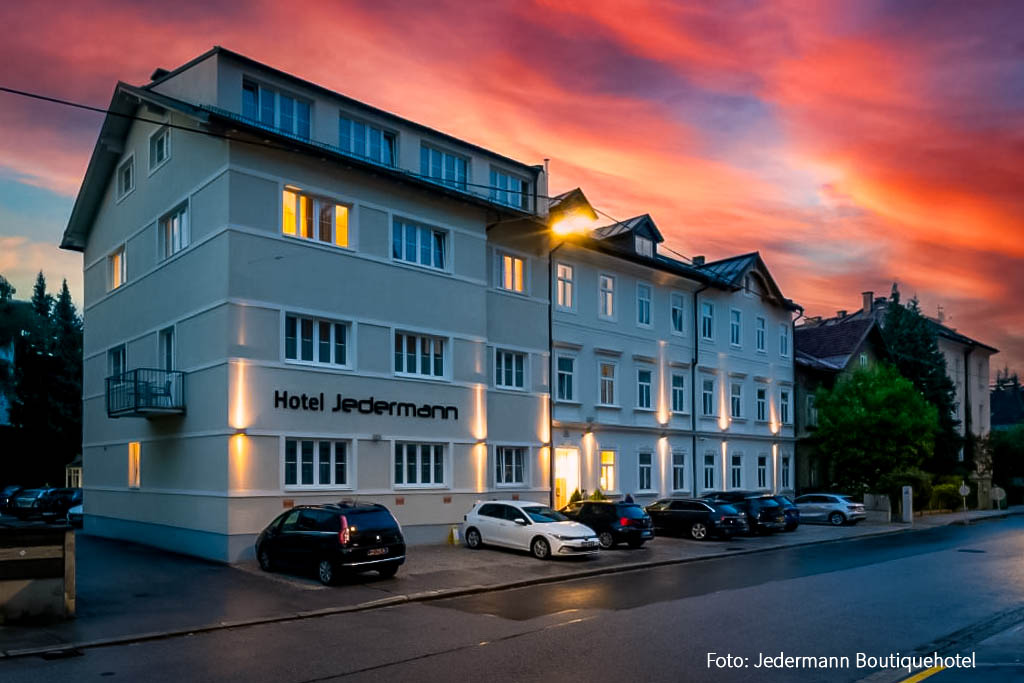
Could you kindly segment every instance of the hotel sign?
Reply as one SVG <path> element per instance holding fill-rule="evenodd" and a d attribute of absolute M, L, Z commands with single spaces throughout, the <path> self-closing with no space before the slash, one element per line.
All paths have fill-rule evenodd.
<path fill-rule="evenodd" d="M 377 400 L 372 396 L 368 398 L 360 399 L 345 397 L 340 392 L 334 396 L 334 405 L 329 409 L 333 413 L 341 412 L 348 413 L 355 412 L 366 414 L 448 420 L 458 420 L 458 410 L 456 406 L 432 404 L 417 404 L 410 402 Z M 326 412 L 327 405 L 324 393 L 314 394 L 291 394 L 286 391 L 274 390 L 274 405 L 275 409 L 315 412 Z"/>

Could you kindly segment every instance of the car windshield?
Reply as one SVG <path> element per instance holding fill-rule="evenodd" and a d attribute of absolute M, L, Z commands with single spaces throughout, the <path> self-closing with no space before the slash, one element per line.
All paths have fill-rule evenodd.
<path fill-rule="evenodd" d="M 786 496 L 781 495 L 776 497 L 780 502 L 786 505 L 792 505 L 794 504 L 792 500 Z"/>
<path fill-rule="evenodd" d="M 533 506 L 521 508 L 528 515 L 533 522 L 541 523 L 567 521 L 568 517 L 546 506 Z"/>
<path fill-rule="evenodd" d="M 620 505 L 617 510 L 621 516 L 630 519 L 642 519 L 647 515 L 639 505 Z"/>

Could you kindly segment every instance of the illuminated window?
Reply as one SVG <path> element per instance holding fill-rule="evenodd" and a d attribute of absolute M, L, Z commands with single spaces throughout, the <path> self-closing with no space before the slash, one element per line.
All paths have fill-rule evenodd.
<path fill-rule="evenodd" d="M 567 310 L 573 309 L 574 305 L 574 268 L 570 265 L 559 263 L 557 264 L 556 281 L 556 302 L 558 307 Z"/>
<path fill-rule="evenodd" d="M 398 442 L 395 444 L 394 481 L 395 485 L 407 487 L 430 487 L 443 486 L 445 482 L 444 446 L 439 444 L 405 443 Z"/>
<path fill-rule="evenodd" d="M 682 294 L 676 293 L 672 293 L 670 299 L 671 332 L 681 335 L 685 334 L 684 305 L 684 299 Z"/>
<path fill-rule="evenodd" d="M 652 465 L 653 457 L 651 452 L 640 452 L 638 455 L 638 490 L 643 491 L 648 491 L 652 490 Z"/>
<path fill-rule="evenodd" d="M 392 238 L 392 256 L 394 260 L 409 263 L 440 270 L 444 270 L 447 262 L 447 235 L 445 231 L 421 225 L 402 219 L 396 218 L 393 223 Z"/>
<path fill-rule="evenodd" d="M 756 342 L 756 350 L 759 352 L 765 352 L 766 348 L 766 322 L 764 317 L 757 317 L 755 326 Z"/>
<path fill-rule="evenodd" d="M 574 365 L 575 359 L 571 357 L 561 356 L 557 358 L 557 391 L 556 398 L 560 401 L 574 401 Z"/>
<path fill-rule="evenodd" d="M 177 253 L 188 246 L 190 242 L 190 235 L 187 211 L 187 204 L 179 207 L 159 220 L 159 249 L 161 256 L 165 259 Z"/>
<path fill-rule="evenodd" d="M 306 139 L 310 138 L 310 121 L 311 103 L 287 93 L 245 80 L 243 86 L 242 115 L 246 118 L 272 128 Z"/>
<path fill-rule="evenodd" d="M 790 329 L 789 324 L 784 323 L 780 325 L 779 350 L 781 357 L 789 357 L 789 331 Z"/>
<path fill-rule="evenodd" d="M 790 393 L 787 389 L 780 391 L 780 421 L 784 424 L 789 424 L 791 420 L 790 411 Z"/>
<path fill-rule="evenodd" d="M 495 385 L 504 388 L 523 389 L 525 385 L 525 372 L 526 354 L 501 350 L 496 350 L 495 357 Z"/>
<path fill-rule="evenodd" d="M 284 462 L 285 488 L 349 488 L 349 442 L 311 439 L 285 439 Z"/>
<path fill-rule="evenodd" d="M 495 454 L 495 481 L 497 485 L 521 485 L 525 483 L 526 447 L 497 447 Z"/>
<path fill-rule="evenodd" d="M 731 457 L 731 471 L 730 484 L 733 489 L 737 489 L 742 488 L 743 482 L 742 472 L 743 468 L 742 464 L 743 458 L 742 454 L 733 454 Z"/>
<path fill-rule="evenodd" d="M 348 366 L 349 325 L 344 323 L 286 314 L 284 336 L 285 360 L 292 361 L 343 366 Z"/>
<path fill-rule="evenodd" d="M 641 326 L 651 326 L 651 313 L 652 289 L 650 285 L 643 283 L 637 283 L 637 324 Z"/>
<path fill-rule="evenodd" d="M 468 167 L 469 163 L 466 158 L 423 144 L 421 148 L 421 175 L 437 182 L 466 191 L 467 187 Z"/>
<path fill-rule="evenodd" d="M 117 172 L 117 198 L 121 199 L 134 190 L 135 184 L 135 174 L 134 155 L 131 155 L 119 165 Z"/>
<path fill-rule="evenodd" d="M 732 383 L 730 387 L 730 415 L 734 418 L 742 418 L 743 414 L 742 407 L 743 407 L 742 384 L 738 383 Z"/>
<path fill-rule="evenodd" d="M 686 489 L 686 455 L 684 451 L 672 451 L 672 487 L 673 491 L 682 491 Z"/>
<path fill-rule="evenodd" d="M 114 290 L 122 286 L 126 281 L 126 269 L 125 246 L 123 245 L 108 256 L 108 268 L 109 290 Z"/>
<path fill-rule="evenodd" d="M 672 412 L 677 413 L 684 413 L 686 404 L 685 395 L 685 375 L 678 373 L 673 373 L 671 377 L 671 400 Z"/>
<path fill-rule="evenodd" d="M 613 276 L 603 274 L 599 276 L 599 317 L 607 319 L 614 319 L 615 314 L 614 303 L 614 298 L 615 280 Z"/>
<path fill-rule="evenodd" d="M 757 462 L 757 484 L 758 488 L 767 488 L 767 463 L 768 459 L 767 455 L 759 455 Z"/>
<path fill-rule="evenodd" d="M 715 489 L 715 473 L 716 469 L 715 464 L 715 455 L 713 451 L 707 451 L 704 456 L 703 477 L 703 489 Z"/>
<path fill-rule="evenodd" d="M 742 334 L 742 312 L 736 309 L 730 309 L 730 345 L 737 347 L 741 346 Z"/>
<path fill-rule="evenodd" d="M 444 338 L 400 332 L 396 331 L 394 336 L 395 342 L 394 352 L 395 362 L 395 373 L 399 374 L 433 378 L 444 378 L 446 340 Z"/>
<path fill-rule="evenodd" d="M 491 168 L 490 173 L 490 199 L 498 203 L 524 210 L 529 210 L 531 194 L 531 186 L 528 180 Z"/>
<path fill-rule="evenodd" d="M 617 364 L 610 362 L 599 362 L 599 404 L 609 406 L 616 405 L 616 380 Z"/>
<path fill-rule="evenodd" d="M 498 284 L 499 288 L 509 291 L 519 293 L 524 293 L 524 259 L 507 254 L 499 254 L 499 273 Z"/>
<path fill-rule="evenodd" d="M 141 465 L 141 449 L 140 442 L 130 442 L 128 445 L 128 484 L 129 488 L 140 488 L 141 480 L 140 463 Z"/>
<path fill-rule="evenodd" d="M 637 374 L 637 407 L 643 409 L 650 409 L 652 406 L 651 396 L 652 382 L 652 371 L 648 369 L 638 369 Z"/>
<path fill-rule="evenodd" d="M 714 398 L 714 387 L 715 383 L 713 379 L 704 379 L 702 382 L 702 414 L 705 416 L 713 416 L 715 413 Z"/>
<path fill-rule="evenodd" d="M 394 166 L 396 162 L 396 134 L 366 123 L 350 119 L 342 115 L 339 119 L 339 146 L 342 151 L 388 166 Z"/>
<path fill-rule="evenodd" d="M 701 307 L 701 335 L 703 340 L 714 340 L 714 305 L 710 302 L 702 302 Z"/>
<path fill-rule="evenodd" d="M 612 450 L 602 450 L 600 453 L 600 473 L 599 486 L 602 491 L 612 491 L 616 490 L 616 453 Z"/>
<path fill-rule="evenodd" d="M 756 391 L 756 419 L 759 421 L 767 421 L 767 388 L 763 387 L 758 387 Z"/>
<path fill-rule="evenodd" d="M 329 199 L 314 197 L 289 187 L 282 192 L 282 234 L 342 247 L 349 247 L 349 207 Z"/>
<path fill-rule="evenodd" d="M 638 235 L 634 235 L 635 243 L 635 250 L 637 254 L 651 258 L 653 258 L 654 252 L 653 243 L 651 239 Z"/>
<path fill-rule="evenodd" d="M 170 127 L 164 126 L 152 134 L 149 139 L 149 168 L 150 172 L 154 171 L 165 163 L 170 157 Z"/>

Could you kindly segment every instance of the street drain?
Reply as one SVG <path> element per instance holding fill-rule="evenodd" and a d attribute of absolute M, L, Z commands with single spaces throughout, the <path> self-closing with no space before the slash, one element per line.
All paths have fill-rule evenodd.
<path fill-rule="evenodd" d="M 958 549 L 957 552 L 965 553 L 969 553 L 982 554 L 987 552 L 987 551 L 976 549 Z"/>

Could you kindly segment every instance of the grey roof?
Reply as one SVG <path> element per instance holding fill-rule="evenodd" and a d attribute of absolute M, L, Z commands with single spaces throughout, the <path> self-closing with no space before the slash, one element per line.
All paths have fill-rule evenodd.
<path fill-rule="evenodd" d="M 713 274 L 723 281 L 739 287 L 745 274 L 760 258 L 758 251 L 746 254 L 722 259 L 704 264 L 702 269 Z"/>
<path fill-rule="evenodd" d="M 621 221 L 609 225 L 596 228 L 591 231 L 593 237 L 600 240 L 607 239 L 619 235 L 635 231 L 642 227 L 646 227 L 652 234 L 656 242 L 661 243 L 664 239 L 653 220 L 649 214 L 644 214 Z"/>
<path fill-rule="evenodd" d="M 884 352 L 884 342 L 881 338 L 877 322 L 870 318 L 860 318 L 833 325 L 821 326 L 797 326 L 794 332 L 794 348 L 797 356 L 815 361 L 839 370 L 846 368 L 852 355 L 860 349 L 869 335 L 875 335 L 880 349 Z"/>

